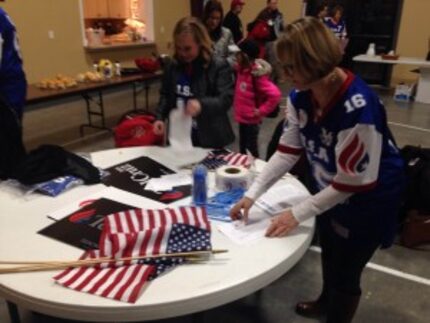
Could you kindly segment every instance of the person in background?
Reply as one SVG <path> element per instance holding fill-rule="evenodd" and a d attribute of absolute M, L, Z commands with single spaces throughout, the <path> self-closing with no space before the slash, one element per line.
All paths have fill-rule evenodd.
<path fill-rule="evenodd" d="M 323 289 L 316 301 L 297 303 L 296 312 L 304 316 L 326 316 L 328 323 L 350 323 L 359 304 L 361 292 L 360 281 L 363 269 L 377 248 L 387 248 L 392 244 L 396 233 L 398 215 L 404 183 L 404 165 L 390 132 L 383 103 L 369 86 L 357 76 L 348 71 L 337 67 L 343 56 L 334 35 L 317 18 L 307 17 L 295 21 L 288 26 L 276 45 L 276 52 L 287 76 L 292 82 L 295 89 L 289 94 L 287 126 L 280 140 L 278 149 L 242 199 L 231 210 L 231 219 L 248 218 L 248 213 L 255 200 L 265 192 L 294 165 L 301 153 L 305 152 L 311 168 L 313 186 L 317 193 L 273 218 L 266 232 L 266 237 L 280 237 L 288 235 L 303 221 L 316 217 L 322 255 Z"/>
<path fill-rule="evenodd" d="M 256 19 L 248 25 L 248 30 L 247 39 L 251 39 L 257 43 L 259 48 L 259 52 L 258 57 L 264 59 L 268 56 L 266 52 L 267 48 L 266 46 L 271 42 L 272 37 L 271 28 L 268 21 L 269 17 L 267 13 L 262 15 L 258 15 Z"/>
<path fill-rule="evenodd" d="M 277 39 L 280 35 L 284 28 L 283 14 L 279 11 L 278 6 L 278 0 L 267 0 L 266 4 L 266 8 L 263 9 L 257 16 L 257 20 L 264 20 L 267 22 L 270 29 L 270 36 L 269 41 L 273 41 Z"/>
<path fill-rule="evenodd" d="M 335 5 L 337 6 L 333 7 L 332 12 L 330 17 L 326 17 L 324 20 L 325 25 L 332 31 L 339 40 L 343 40 L 347 38 L 347 32 L 345 20 L 343 18 L 344 8 L 340 5 Z"/>
<path fill-rule="evenodd" d="M 258 42 L 260 50 L 259 57 L 268 61 L 273 67 L 272 77 L 275 82 L 281 81 L 281 74 L 273 48 L 273 43 L 278 37 L 282 31 L 284 23 L 282 14 L 278 9 L 278 0 L 267 0 L 267 6 L 257 16 L 255 20 L 248 25 L 248 33 L 247 38 L 253 39 Z"/>
<path fill-rule="evenodd" d="M 235 66 L 236 72 L 236 82 L 234 100 L 233 104 L 235 120 L 239 123 L 239 135 L 240 153 L 246 153 L 248 149 L 254 157 L 259 158 L 258 147 L 258 138 L 259 128 L 263 118 L 275 109 L 279 102 L 281 97 L 281 93 L 277 86 L 271 82 L 269 76 L 271 72 L 271 65 L 262 59 L 257 59 L 259 51 L 258 45 L 254 40 L 246 39 L 238 45 L 241 51 L 236 54 L 237 65 Z"/>
<path fill-rule="evenodd" d="M 202 20 L 208 30 L 210 38 L 213 42 L 213 54 L 214 56 L 223 58 L 228 60 L 230 64 L 233 64 L 233 53 L 230 53 L 229 46 L 234 44 L 233 36 L 230 30 L 222 26 L 223 16 L 223 9 L 221 3 L 217 1 L 211 1 L 207 2 L 204 8 L 203 16 Z"/>
<path fill-rule="evenodd" d="M 314 16 L 321 21 L 324 22 L 324 19 L 327 18 L 328 14 L 328 6 L 326 2 L 324 1 L 318 5 L 317 6 L 315 11 Z"/>
<path fill-rule="evenodd" d="M 242 40 L 244 36 L 243 31 L 243 27 L 242 22 L 239 16 L 242 11 L 245 4 L 245 0 L 232 0 L 231 3 L 230 9 L 226 15 L 223 22 L 223 26 L 231 31 L 233 38 L 234 42 L 237 44 Z"/>
<path fill-rule="evenodd" d="M 213 56 L 212 43 L 205 27 L 196 17 L 185 17 L 178 21 L 174 29 L 173 38 L 175 51 L 173 60 L 165 67 L 161 86 L 159 103 L 156 112 L 157 120 L 154 124 L 154 131 L 158 136 L 165 133 L 165 121 L 169 115 L 170 111 L 178 106 L 178 99 L 184 107 L 184 112 L 193 117 L 192 139 L 193 145 L 210 148 L 221 148 L 234 141 L 234 134 L 228 116 L 228 111 L 232 106 L 234 86 L 233 79 L 233 72 L 229 64 L 225 61 Z"/>
<path fill-rule="evenodd" d="M 25 74 L 23 70 L 16 29 L 10 18 L 4 10 L 0 7 L 0 181 L 10 178 L 15 171 L 16 167 L 25 158 L 26 154 L 25 148 L 22 137 L 22 123 L 23 113 L 26 96 L 27 84 Z"/>
<path fill-rule="evenodd" d="M 342 52 L 343 54 L 348 43 L 346 24 L 343 18 L 344 9 L 341 5 L 337 5 L 333 7 L 331 17 L 326 17 L 324 20 L 325 25 L 331 30 L 338 39 L 339 43 Z"/>
<path fill-rule="evenodd" d="M 10 18 L 4 10 L 0 7 L 0 94 L 5 102 L 10 106 L 20 123 L 22 122 L 24 107 L 26 98 L 27 84 L 26 77 L 23 68 L 23 63 L 18 40 L 17 33 L 15 26 Z"/>

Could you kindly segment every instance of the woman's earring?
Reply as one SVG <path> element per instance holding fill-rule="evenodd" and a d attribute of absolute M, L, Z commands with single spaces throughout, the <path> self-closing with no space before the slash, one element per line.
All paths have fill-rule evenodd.
<path fill-rule="evenodd" d="M 331 80 L 329 81 L 333 83 L 337 82 L 337 81 L 339 78 L 339 76 L 337 72 L 336 71 L 335 69 L 330 75 L 329 80 Z"/>

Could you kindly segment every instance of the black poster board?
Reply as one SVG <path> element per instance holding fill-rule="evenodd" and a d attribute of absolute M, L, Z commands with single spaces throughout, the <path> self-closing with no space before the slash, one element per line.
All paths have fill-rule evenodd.
<path fill-rule="evenodd" d="M 174 174 L 174 171 L 152 159 L 144 156 L 111 167 L 105 170 L 110 174 L 103 179 L 103 183 L 108 186 L 112 186 L 159 202 L 168 204 L 189 196 L 191 192 L 191 185 L 178 186 L 170 191 L 156 192 L 149 190 L 145 190 L 145 186 L 151 178 L 157 178 L 163 175 Z"/>
<path fill-rule="evenodd" d="M 38 233 L 85 250 L 92 249 L 98 249 L 99 241 L 105 217 L 110 214 L 132 209 L 135 209 L 135 207 L 105 198 L 101 198 L 81 208 L 60 220 L 39 231 Z"/>

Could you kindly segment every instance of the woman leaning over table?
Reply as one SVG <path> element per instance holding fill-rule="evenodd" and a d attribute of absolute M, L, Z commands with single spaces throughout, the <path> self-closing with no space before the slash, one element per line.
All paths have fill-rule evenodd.
<path fill-rule="evenodd" d="M 232 105 L 234 87 L 232 70 L 225 59 L 220 59 L 212 55 L 212 43 L 205 27 L 200 21 L 193 17 L 187 17 L 180 20 L 175 26 L 173 36 L 175 49 L 174 58 L 165 68 L 160 93 L 160 98 L 156 113 L 157 120 L 154 124 L 154 133 L 163 134 L 165 130 L 165 122 L 171 110 L 183 106 L 184 112 L 193 118 L 193 125 L 191 134 L 193 145 L 202 147 L 221 148 L 234 141 L 234 134 L 227 114 Z"/>
<path fill-rule="evenodd" d="M 287 123 L 276 152 L 243 198 L 232 208 L 231 215 L 233 219 L 240 218 L 242 211 L 245 220 L 254 201 L 290 169 L 304 151 L 311 166 L 313 185 L 317 193 L 299 204 L 273 218 L 266 233 L 267 237 L 279 237 L 287 235 L 303 221 L 316 216 L 322 254 L 323 288 L 317 301 L 297 303 L 296 310 L 298 314 L 306 316 L 326 316 L 329 323 L 351 322 L 359 302 L 361 293 L 360 278 L 364 267 L 378 247 L 387 248 L 392 244 L 395 235 L 399 203 L 404 181 L 403 164 L 388 128 L 383 104 L 377 96 L 358 76 L 337 67 L 342 57 L 336 38 L 317 18 L 306 17 L 287 26 L 284 34 L 276 44 L 277 55 L 295 88 L 289 96 Z"/>

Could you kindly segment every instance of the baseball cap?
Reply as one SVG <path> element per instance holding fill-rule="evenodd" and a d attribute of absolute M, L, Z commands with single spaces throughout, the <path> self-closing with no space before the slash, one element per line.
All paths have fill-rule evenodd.
<path fill-rule="evenodd" d="M 232 0 L 231 3 L 231 8 L 233 9 L 235 6 L 240 5 L 245 5 L 245 1 L 243 0 Z"/>
<path fill-rule="evenodd" d="M 249 39 L 245 39 L 239 43 L 238 46 L 242 52 L 246 54 L 249 58 L 254 59 L 258 58 L 259 54 L 259 48 L 258 43 L 257 43 L 253 40 Z"/>

